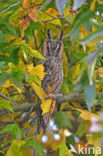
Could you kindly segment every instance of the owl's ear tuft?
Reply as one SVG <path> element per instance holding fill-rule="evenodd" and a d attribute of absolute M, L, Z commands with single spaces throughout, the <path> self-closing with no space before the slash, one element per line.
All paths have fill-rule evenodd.
<path fill-rule="evenodd" d="M 47 30 L 47 35 L 48 39 L 51 39 L 50 29 Z"/>
<path fill-rule="evenodd" d="M 60 30 L 60 33 L 58 39 L 61 40 L 62 40 L 63 36 L 63 30 Z"/>

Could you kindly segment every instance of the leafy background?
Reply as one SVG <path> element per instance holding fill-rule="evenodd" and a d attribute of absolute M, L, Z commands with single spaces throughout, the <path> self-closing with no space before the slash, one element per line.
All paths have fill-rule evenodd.
<path fill-rule="evenodd" d="M 77 154 L 70 152 L 70 144 L 72 144 L 77 151 L 79 143 L 85 153 L 85 145 L 88 151 L 90 146 L 95 148 L 99 146 L 102 150 L 103 130 L 103 116 L 102 114 L 103 110 L 102 105 L 103 107 L 103 1 L 101 0 L 58 0 L 12 0 L 0 0 L 0 156 L 24 156 L 35 156 L 47 156 L 72 156 Z M 58 107 L 56 111 L 54 112 L 53 117 L 50 122 L 50 131 L 45 134 L 35 135 L 36 123 L 36 112 L 38 108 L 40 100 L 38 100 L 38 96 L 41 100 L 43 113 L 48 112 L 50 107 L 51 100 L 44 100 L 45 94 L 41 87 L 41 82 L 45 75 L 43 66 L 37 63 L 41 59 L 46 59 L 42 56 L 43 42 L 47 38 L 46 33 L 48 29 L 51 29 L 53 38 L 57 38 L 61 29 L 63 30 L 64 34 L 63 41 L 64 45 L 63 60 L 63 65 L 64 77 L 61 91 L 64 95 L 64 99 L 57 103 Z M 98 156 L 99 154 L 91 151 L 90 155 Z"/>

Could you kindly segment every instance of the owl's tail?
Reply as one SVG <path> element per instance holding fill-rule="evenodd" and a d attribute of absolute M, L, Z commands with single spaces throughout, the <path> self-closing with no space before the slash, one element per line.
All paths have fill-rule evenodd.
<path fill-rule="evenodd" d="M 42 111 L 39 107 L 39 109 L 37 113 L 38 118 L 37 119 L 37 128 L 36 133 L 39 134 L 40 134 L 42 128 L 43 130 L 43 132 L 46 133 L 48 129 L 49 125 L 50 117 L 51 119 L 51 114 L 50 113 L 46 113 L 43 115 L 42 116 Z"/>
<path fill-rule="evenodd" d="M 53 98 L 52 101 L 51 107 L 49 112 L 42 115 L 42 111 L 40 107 L 37 113 L 37 117 L 38 115 L 37 120 L 37 126 L 36 133 L 39 134 L 40 134 L 42 128 L 43 130 L 43 132 L 46 133 L 48 131 L 50 119 L 51 119 L 51 116 L 55 109 L 55 104 L 56 102 Z"/>

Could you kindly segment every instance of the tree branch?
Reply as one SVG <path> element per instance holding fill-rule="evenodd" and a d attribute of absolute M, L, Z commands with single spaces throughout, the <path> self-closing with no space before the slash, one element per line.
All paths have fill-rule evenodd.
<path fill-rule="evenodd" d="M 9 10 L 11 8 L 18 5 L 19 4 L 24 0 L 20 0 L 20 1 L 16 3 L 11 5 L 7 8 L 4 10 L 0 12 L 0 15 L 5 12 Z"/>
<path fill-rule="evenodd" d="M 19 112 L 23 111 L 24 112 L 28 111 L 33 107 L 34 110 L 38 108 L 39 107 L 39 103 L 25 103 L 18 105 L 13 108 L 14 113 L 15 112 Z M 5 109 L 1 109 L 3 110 L 0 110 L 0 116 L 1 116 L 8 113 L 9 112 Z"/>
<path fill-rule="evenodd" d="M 0 97 L 1 97 L 7 100 L 8 101 L 9 101 L 15 105 L 16 107 L 18 104 L 16 102 L 6 96 L 1 93 L 0 92 Z"/>
<path fill-rule="evenodd" d="M 83 94 L 78 93 L 76 92 L 77 93 L 72 93 L 68 95 L 62 96 L 57 100 L 58 105 L 59 104 L 63 102 L 74 102 L 72 101 L 80 103 L 85 103 L 85 100 Z M 27 111 L 30 111 L 31 108 L 33 108 L 33 110 L 37 110 L 39 108 L 40 104 L 40 102 L 36 103 L 26 103 L 15 106 L 14 106 L 13 110 L 14 112 L 18 112 L 25 111 L 23 112 Z M 3 109 L 1 110 L 0 111 L 0 116 L 1 116 L 8 113 L 8 111 L 4 109 Z"/>
<path fill-rule="evenodd" d="M 75 93 L 72 93 L 68 95 L 62 96 L 58 99 L 57 103 L 67 102 L 65 101 L 69 102 L 72 102 L 85 103 L 85 100 L 83 94 L 77 92 L 73 92 Z"/>

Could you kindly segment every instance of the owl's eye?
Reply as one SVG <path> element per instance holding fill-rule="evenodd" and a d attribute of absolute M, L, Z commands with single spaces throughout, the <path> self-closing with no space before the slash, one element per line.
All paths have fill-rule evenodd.
<path fill-rule="evenodd" d="M 60 51 L 61 43 L 58 43 L 55 50 L 57 53 Z"/>

